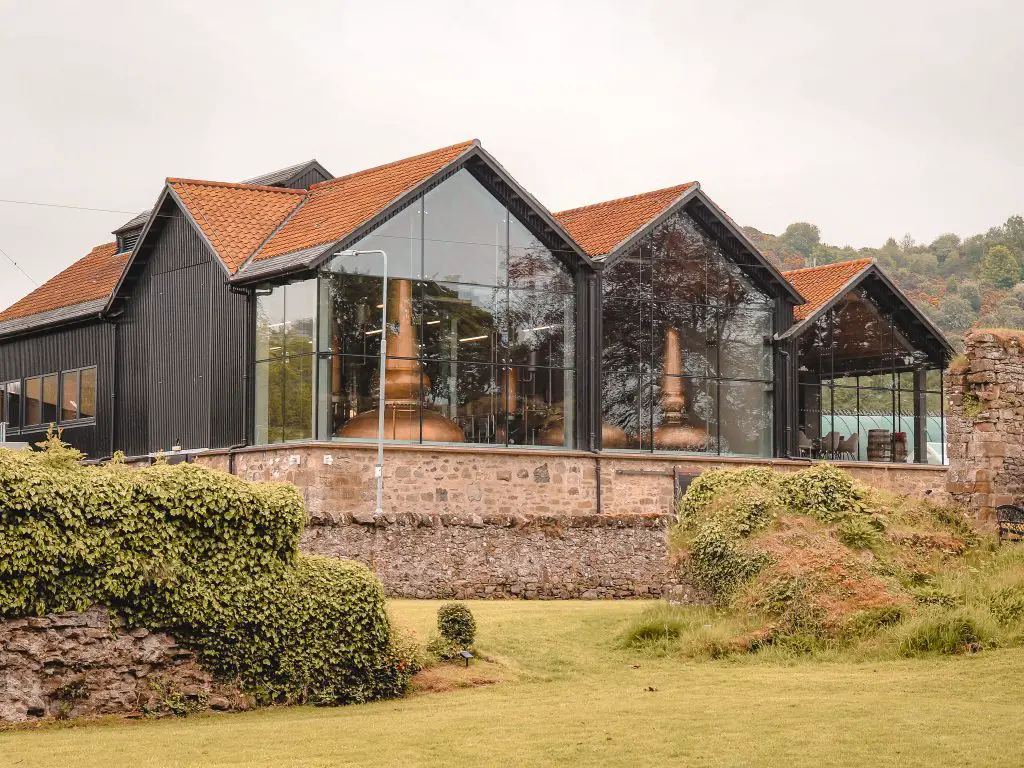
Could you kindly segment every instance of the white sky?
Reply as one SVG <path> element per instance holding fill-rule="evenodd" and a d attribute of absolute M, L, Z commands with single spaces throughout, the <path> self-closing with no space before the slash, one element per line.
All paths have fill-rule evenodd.
<path fill-rule="evenodd" d="M 235 181 L 315 156 L 336 175 L 475 137 L 548 208 L 557 210 L 696 179 L 739 222 L 777 233 L 794 220 L 815 221 L 831 244 L 874 245 L 908 231 L 921 242 L 947 230 L 970 235 L 1022 212 L 1024 16 L 1023 0 L 838 2 L 786 0 L 694 2 L 402 2 L 222 1 L 0 0 L 0 198 L 137 211 L 152 205 L 166 175 Z M 40 283 L 79 258 L 130 215 L 0 204 L 0 247 Z M 0 306 L 8 305 L 34 287 L 0 255 Z"/>

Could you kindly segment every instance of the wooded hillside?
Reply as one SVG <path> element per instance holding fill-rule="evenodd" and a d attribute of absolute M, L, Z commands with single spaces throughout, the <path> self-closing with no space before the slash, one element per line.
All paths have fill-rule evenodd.
<path fill-rule="evenodd" d="M 1016 215 L 982 233 L 963 238 L 954 233 L 942 234 L 930 243 L 917 243 L 908 233 L 899 240 L 890 237 L 880 248 L 837 246 L 822 242 L 819 227 L 806 221 L 793 223 L 780 235 L 767 234 L 751 227 L 744 227 L 745 232 L 764 254 L 785 270 L 826 264 L 858 258 L 873 258 L 948 336 L 955 346 L 960 347 L 963 333 L 974 326 L 1024 328 L 1024 216 Z"/>

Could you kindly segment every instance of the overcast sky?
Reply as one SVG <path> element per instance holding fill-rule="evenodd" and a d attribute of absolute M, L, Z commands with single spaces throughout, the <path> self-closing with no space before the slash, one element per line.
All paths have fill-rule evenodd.
<path fill-rule="evenodd" d="M 1024 1 L 929 0 L 844 3 L 793 0 L 624 2 L 330 2 L 237 0 L 0 2 L 0 198 L 137 212 L 152 205 L 167 175 L 234 181 L 314 157 L 338 175 L 475 136 L 545 206 L 558 210 L 696 179 L 738 222 L 776 233 L 795 220 L 816 222 L 828 243 L 866 246 L 907 232 L 924 242 L 947 230 L 971 235 L 1024 210 L 1024 98 Z M 40 283 L 104 241 L 129 215 L 0 203 L 0 248 Z M 34 286 L 0 255 L 0 306 L 7 306 Z"/>

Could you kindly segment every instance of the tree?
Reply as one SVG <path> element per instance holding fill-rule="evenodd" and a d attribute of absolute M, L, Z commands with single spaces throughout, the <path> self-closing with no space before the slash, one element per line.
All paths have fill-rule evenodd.
<path fill-rule="evenodd" d="M 953 295 L 944 297 L 939 300 L 935 320 L 943 330 L 963 331 L 969 328 L 977 318 L 976 312 L 968 301 L 960 296 Z"/>
<path fill-rule="evenodd" d="M 961 240 L 959 236 L 954 233 L 946 233 L 941 235 L 932 242 L 929 248 L 934 253 L 938 264 L 943 264 L 949 259 L 958 257 Z"/>
<path fill-rule="evenodd" d="M 958 292 L 961 297 L 969 302 L 974 312 L 979 312 L 982 305 L 982 300 L 980 291 L 978 285 L 972 281 L 966 281 L 960 284 Z"/>
<path fill-rule="evenodd" d="M 986 314 L 982 319 L 982 325 L 989 327 L 1012 328 L 1024 328 L 1024 312 L 1014 296 L 1008 296 L 1001 300 L 993 312 Z"/>
<path fill-rule="evenodd" d="M 805 222 L 796 222 L 789 225 L 779 239 L 779 243 L 782 247 L 809 257 L 813 248 L 821 242 L 820 229 L 817 225 Z"/>
<path fill-rule="evenodd" d="M 995 245 L 990 248 L 982 259 L 979 266 L 979 275 L 984 281 L 1001 288 L 1009 288 L 1018 282 L 1021 276 L 1020 264 L 1010 249 L 1004 245 Z"/>
<path fill-rule="evenodd" d="M 1016 215 L 1008 218 L 1003 228 L 1006 238 L 1011 248 L 1019 258 L 1024 256 L 1024 216 Z"/>

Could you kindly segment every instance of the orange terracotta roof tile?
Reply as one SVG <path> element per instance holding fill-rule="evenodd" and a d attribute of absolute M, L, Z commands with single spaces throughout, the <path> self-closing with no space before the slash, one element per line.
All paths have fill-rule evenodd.
<path fill-rule="evenodd" d="M 116 285 L 128 261 L 128 253 L 116 254 L 116 243 L 110 242 L 93 248 L 91 252 L 0 313 L 0 322 L 17 319 L 86 302 L 109 297 Z"/>
<path fill-rule="evenodd" d="M 468 141 L 327 181 L 311 186 L 302 205 L 254 257 L 257 261 L 319 245 L 325 245 L 338 241 L 385 209 L 401 195 L 427 179 L 475 145 L 477 141 Z"/>
<path fill-rule="evenodd" d="M 555 213 L 554 218 L 561 223 L 577 243 L 591 256 L 601 256 L 609 254 L 620 244 L 655 218 L 686 192 L 697 185 L 695 181 L 671 187 Z"/>
<path fill-rule="evenodd" d="M 807 302 L 794 308 L 794 319 L 799 322 L 810 316 L 838 293 L 841 288 L 862 271 L 873 264 L 873 259 L 865 258 L 815 267 L 806 268 L 782 272 L 783 276 L 806 298 Z"/>
<path fill-rule="evenodd" d="M 305 194 L 304 190 L 173 178 L 166 181 L 212 244 L 230 273 L 234 274 L 248 258 L 271 234 L 300 203 Z"/>

